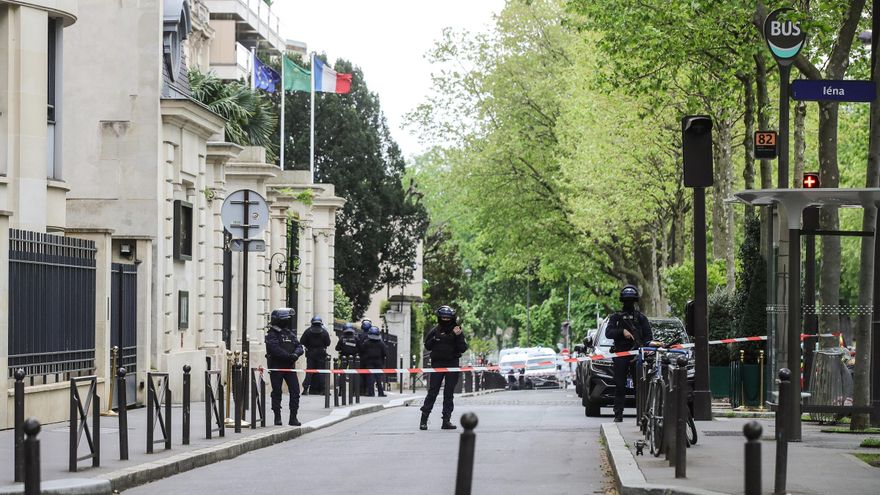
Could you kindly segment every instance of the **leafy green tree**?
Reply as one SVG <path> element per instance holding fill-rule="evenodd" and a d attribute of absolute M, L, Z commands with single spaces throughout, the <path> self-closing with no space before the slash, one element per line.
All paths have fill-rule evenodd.
<path fill-rule="evenodd" d="M 348 297 L 345 293 L 340 284 L 336 283 L 334 286 L 334 316 L 336 320 L 340 320 L 348 322 L 352 322 L 352 304 Z"/>

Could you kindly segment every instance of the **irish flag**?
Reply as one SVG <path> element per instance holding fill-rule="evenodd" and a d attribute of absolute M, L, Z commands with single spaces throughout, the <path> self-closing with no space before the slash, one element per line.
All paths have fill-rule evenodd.
<path fill-rule="evenodd" d="M 328 66 L 321 60 L 317 57 L 313 55 L 313 64 L 314 90 L 317 92 L 325 92 L 343 94 L 349 93 L 351 86 L 352 74 L 340 74 Z"/>

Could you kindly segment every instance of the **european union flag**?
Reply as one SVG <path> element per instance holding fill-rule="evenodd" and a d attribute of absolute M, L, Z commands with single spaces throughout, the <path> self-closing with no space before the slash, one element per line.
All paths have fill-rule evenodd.
<path fill-rule="evenodd" d="M 271 68 L 263 63 L 254 55 L 254 76 L 255 87 L 271 93 L 276 91 L 277 84 L 281 81 L 280 75 Z"/>

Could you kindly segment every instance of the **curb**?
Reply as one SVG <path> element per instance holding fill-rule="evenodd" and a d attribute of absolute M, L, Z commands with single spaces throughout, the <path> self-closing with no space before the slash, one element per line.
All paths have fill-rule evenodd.
<path fill-rule="evenodd" d="M 348 419 L 398 407 L 409 406 L 414 402 L 422 400 L 424 396 L 395 399 L 383 404 L 368 404 L 349 406 L 344 409 L 333 409 L 329 415 L 306 423 L 299 427 L 286 426 L 278 427 L 243 438 L 227 441 L 217 445 L 195 450 L 104 474 L 90 480 L 98 482 L 107 481 L 107 490 L 83 492 L 64 491 L 59 493 L 74 495 L 86 493 L 110 494 L 110 490 L 118 492 L 144 484 L 218 462 L 234 458 L 243 454 L 290 440 L 311 432 L 332 426 Z M 502 391 L 504 389 L 494 389 L 462 394 L 457 397 L 470 397 Z"/>
<path fill-rule="evenodd" d="M 613 423 L 602 423 L 600 433 L 603 445 L 615 476 L 615 481 L 621 495 L 724 495 L 724 493 L 700 489 L 648 484 L 636 461 L 634 456 L 625 442 L 617 426 Z"/>

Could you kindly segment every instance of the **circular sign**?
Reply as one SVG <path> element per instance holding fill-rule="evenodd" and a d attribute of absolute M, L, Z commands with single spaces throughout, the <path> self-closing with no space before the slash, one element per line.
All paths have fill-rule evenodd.
<path fill-rule="evenodd" d="M 779 64 L 790 65 L 803 47 L 806 37 L 806 33 L 801 27 L 799 22 L 780 19 L 780 15 L 795 11 L 791 8 L 780 8 L 770 13 L 765 20 L 763 27 L 764 38 L 770 50 Z M 789 17 L 785 15 L 782 17 Z"/>
<path fill-rule="evenodd" d="M 242 189 L 233 192 L 227 196 L 221 209 L 221 219 L 226 230 L 232 234 L 233 239 L 253 239 L 261 234 L 268 224 L 269 216 L 269 209 L 265 199 L 255 191 L 247 189 Z"/>

